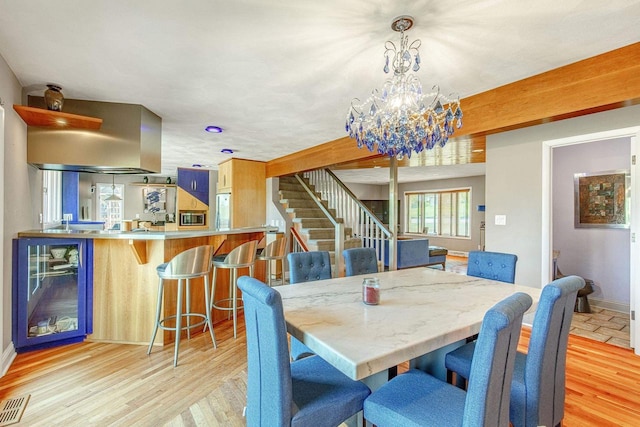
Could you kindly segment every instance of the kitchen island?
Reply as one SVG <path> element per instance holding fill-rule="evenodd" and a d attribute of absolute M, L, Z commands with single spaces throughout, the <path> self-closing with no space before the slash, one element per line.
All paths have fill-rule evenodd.
<path fill-rule="evenodd" d="M 56 238 L 91 239 L 93 243 L 93 333 L 88 336 L 87 340 L 148 345 L 153 329 L 158 285 L 157 266 L 172 259 L 177 254 L 187 249 L 202 245 L 212 245 L 217 255 L 228 253 L 240 244 L 253 240 L 261 240 L 267 232 L 276 230 L 270 227 L 248 227 L 236 229 L 179 231 L 138 231 L 72 230 L 59 229 L 31 230 L 18 233 L 18 238 Z M 201 312 L 205 310 L 200 279 L 194 279 L 191 288 L 191 298 L 192 310 Z M 165 286 L 164 305 L 165 317 L 175 312 L 176 286 Z M 219 274 L 214 300 L 229 297 L 229 279 L 227 274 Z M 156 345 L 164 345 L 174 342 L 174 332 L 165 331 L 156 338 Z M 255 277 L 264 281 L 265 264 L 257 261 L 254 271 Z M 212 314 L 214 324 L 227 318 L 226 313 L 214 310 Z M 248 270 L 243 273 L 242 269 L 239 274 L 248 274 Z"/>

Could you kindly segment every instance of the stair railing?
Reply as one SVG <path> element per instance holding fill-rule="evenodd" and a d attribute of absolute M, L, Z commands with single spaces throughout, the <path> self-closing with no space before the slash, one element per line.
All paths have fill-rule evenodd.
<path fill-rule="evenodd" d="M 327 207 L 327 206 L 318 195 L 318 194 L 311 189 L 304 178 L 298 174 L 294 174 L 296 178 L 311 198 L 322 211 L 325 215 L 332 223 L 335 229 L 335 266 L 336 278 L 343 269 L 343 262 L 342 253 L 344 246 L 344 226 L 343 222 L 339 221 Z"/>
<path fill-rule="evenodd" d="M 300 235 L 297 230 L 293 227 L 291 227 L 290 230 L 293 237 L 292 242 L 292 246 L 290 252 L 307 252 L 309 251 L 304 240 Z"/>
<path fill-rule="evenodd" d="M 386 240 L 391 240 L 392 234 L 388 227 L 365 205 L 359 200 L 331 170 L 326 168 L 305 172 L 303 175 L 315 189 L 322 199 L 327 201 L 329 209 L 334 209 L 338 218 L 343 218 L 344 226 L 352 229 L 352 237 L 361 238 L 363 247 L 373 247 L 377 251 L 378 260 L 383 262 L 387 257 L 388 246 L 384 244 Z"/>

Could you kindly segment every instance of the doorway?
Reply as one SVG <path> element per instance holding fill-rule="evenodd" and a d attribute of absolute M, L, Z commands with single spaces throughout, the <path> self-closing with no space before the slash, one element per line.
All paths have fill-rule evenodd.
<path fill-rule="evenodd" d="M 631 158 L 628 163 L 631 180 L 630 192 L 631 208 L 629 236 L 628 240 L 629 248 L 629 261 L 637 259 L 639 254 L 638 247 L 635 238 L 640 220 L 639 204 L 640 190 L 636 184 L 637 176 L 637 165 L 633 164 L 636 154 L 636 144 L 640 131 L 640 127 L 634 127 L 610 131 L 576 136 L 554 140 L 544 141 L 543 146 L 543 176 L 545 180 L 543 187 L 543 219 L 544 229 L 542 247 L 546 248 L 543 260 L 543 274 L 549 274 L 551 262 L 553 239 L 553 154 L 554 148 L 565 147 L 578 144 L 625 138 L 629 141 Z M 635 324 L 635 314 L 640 307 L 640 286 L 637 269 L 635 262 L 629 262 L 629 302 L 631 322 L 630 329 L 630 342 L 636 354 L 640 355 L 640 338 L 638 329 Z"/>

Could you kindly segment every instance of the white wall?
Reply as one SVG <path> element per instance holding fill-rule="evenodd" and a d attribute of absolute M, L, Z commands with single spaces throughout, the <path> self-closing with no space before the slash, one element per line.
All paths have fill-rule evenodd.
<path fill-rule="evenodd" d="M 576 274 L 594 281 L 594 293 L 589 297 L 628 307 L 630 292 L 630 267 L 629 263 L 630 249 L 629 245 L 630 233 L 629 229 L 596 228 L 574 228 L 574 173 L 593 173 L 624 169 L 628 170 L 630 155 L 630 138 L 619 138 L 614 140 L 600 141 L 553 148 L 553 249 L 560 250 L 560 255 L 557 265 L 564 275 Z"/>
<path fill-rule="evenodd" d="M 515 253 L 519 257 L 516 272 L 516 283 L 540 288 L 543 284 L 541 278 L 544 272 L 549 278 L 552 271 L 543 271 L 543 257 L 550 267 L 550 248 L 543 248 L 542 243 L 547 237 L 543 233 L 543 165 L 542 160 L 543 142 L 562 138 L 636 126 L 640 124 L 640 106 L 635 105 L 619 109 L 487 136 L 486 171 L 486 215 L 487 223 L 486 238 L 487 250 Z M 505 226 L 494 225 L 495 214 L 506 214 L 507 222 Z"/>

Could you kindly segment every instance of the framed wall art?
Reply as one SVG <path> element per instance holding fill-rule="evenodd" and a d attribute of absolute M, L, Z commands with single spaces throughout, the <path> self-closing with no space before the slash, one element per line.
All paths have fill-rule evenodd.
<path fill-rule="evenodd" d="M 625 170 L 610 171 L 593 173 L 574 173 L 575 223 L 575 228 L 629 228 L 629 207 L 627 194 L 630 182 L 629 172 Z"/>

